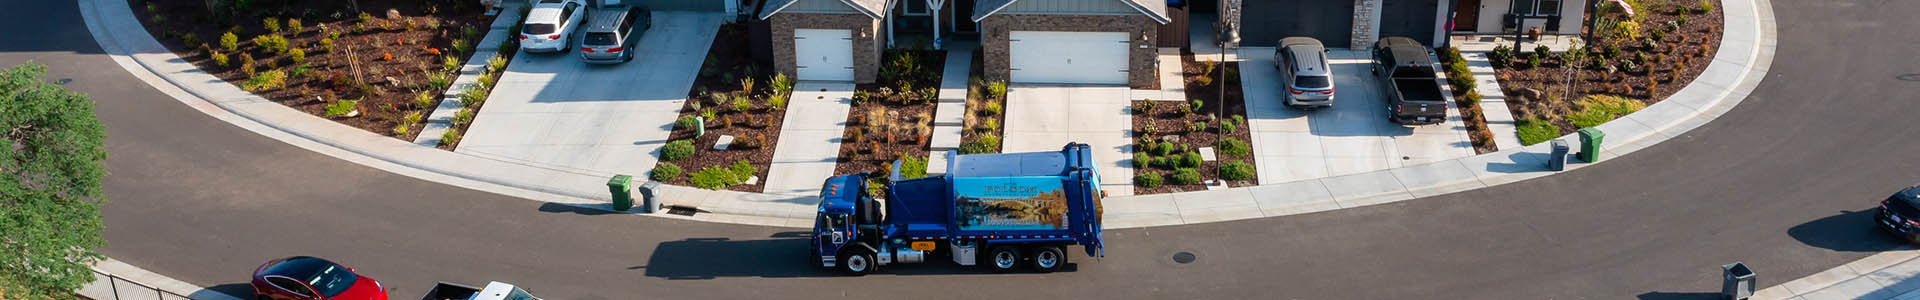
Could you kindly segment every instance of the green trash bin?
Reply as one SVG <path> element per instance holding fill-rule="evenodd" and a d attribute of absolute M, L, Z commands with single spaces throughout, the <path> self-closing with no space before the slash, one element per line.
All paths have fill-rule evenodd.
<path fill-rule="evenodd" d="M 620 211 L 626 211 L 632 208 L 633 204 L 632 193 L 632 176 L 628 175 L 616 175 L 611 178 L 607 184 L 612 197 L 612 205 L 615 210 Z"/>
<path fill-rule="evenodd" d="M 1581 150 L 1577 155 L 1580 160 L 1590 163 L 1597 162 L 1600 158 L 1600 154 L 1605 134 L 1600 129 L 1588 127 L 1590 128 L 1583 128 L 1578 130 L 1579 138 L 1582 144 Z"/>

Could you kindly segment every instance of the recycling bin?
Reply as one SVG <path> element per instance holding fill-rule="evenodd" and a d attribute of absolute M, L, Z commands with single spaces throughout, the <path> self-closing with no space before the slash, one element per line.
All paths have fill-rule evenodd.
<path fill-rule="evenodd" d="M 1723 286 L 1721 292 L 1727 299 L 1742 300 L 1749 299 L 1754 293 L 1756 284 L 1755 273 L 1741 262 L 1734 262 L 1734 263 L 1723 265 Z"/>
<path fill-rule="evenodd" d="M 1555 139 L 1550 142 L 1551 148 L 1547 163 L 1547 169 L 1554 171 L 1561 171 L 1565 170 L 1568 154 L 1570 147 L 1565 139 Z"/>
<path fill-rule="evenodd" d="M 607 183 L 612 199 L 612 205 L 614 210 L 621 211 L 626 211 L 632 208 L 633 204 L 632 193 L 632 177 L 629 175 L 615 175 Z"/>
<path fill-rule="evenodd" d="M 661 182 L 649 180 L 638 189 L 642 197 L 642 213 L 654 213 L 659 211 L 661 205 L 656 195 L 656 190 L 662 185 Z"/>
<path fill-rule="evenodd" d="M 1578 155 L 1579 159 L 1585 162 L 1591 163 L 1598 162 L 1605 134 L 1600 129 L 1590 127 L 1579 129 L 1577 132 L 1582 143 L 1582 148 Z"/>

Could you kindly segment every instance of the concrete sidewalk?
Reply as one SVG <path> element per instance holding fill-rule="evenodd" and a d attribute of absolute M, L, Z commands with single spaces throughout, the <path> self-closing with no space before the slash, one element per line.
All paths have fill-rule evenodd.
<path fill-rule="evenodd" d="M 1871 300 L 1894 299 L 1920 299 L 1920 250 L 1908 245 L 1901 249 L 1879 253 L 1853 262 L 1771 287 L 1757 291 L 1751 300 L 1777 300 L 1781 299 L 1802 300 L 1850 299 Z M 1760 279 L 1764 279 L 1764 274 L 1758 274 Z"/>
<path fill-rule="evenodd" d="M 818 196 L 823 180 L 833 176 L 851 105 L 855 85 L 850 82 L 829 82 L 803 81 L 795 84 L 766 180 L 764 193 L 785 195 Z"/>
<path fill-rule="evenodd" d="M 970 43 L 954 43 L 945 49 L 946 54 L 940 86 L 938 92 L 927 164 L 927 174 L 945 174 L 947 165 L 945 153 L 949 150 L 957 150 L 963 141 L 965 115 L 971 111 L 966 105 L 966 98 L 968 94 L 972 58 L 971 53 L 978 47 Z"/>
<path fill-rule="evenodd" d="M 1134 134 L 1131 128 L 1130 88 L 1122 86 L 1100 86 L 1019 84 L 1008 87 L 1002 153 L 1060 151 L 1069 141 L 1090 144 L 1099 175 L 1102 190 L 1113 196 L 1133 195 L 1132 139 Z"/>

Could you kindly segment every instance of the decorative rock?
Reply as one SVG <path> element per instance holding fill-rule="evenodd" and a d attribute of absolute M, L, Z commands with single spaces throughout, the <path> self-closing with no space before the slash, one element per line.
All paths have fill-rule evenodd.
<path fill-rule="evenodd" d="M 1537 89 L 1529 88 L 1522 88 L 1517 91 L 1517 95 L 1523 100 L 1529 102 L 1539 101 L 1544 99 L 1545 93 Z"/>
<path fill-rule="evenodd" d="M 1167 135 L 1160 137 L 1160 141 L 1178 144 L 1180 143 L 1180 137 L 1176 135 Z"/>
<path fill-rule="evenodd" d="M 744 181 L 744 185 L 753 185 L 757 184 L 759 180 L 758 176 L 750 176 L 749 178 Z"/>
<path fill-rule="evenodd" d="M 721 135 L 717 140 L 712 148 L 712 149 L 717 150 L 727 150 L 731 145 L 735 139 L 735 137 L 730 135 Z"/>
<path fill-rule="evenodd" d="M 1204 182 L 1206 186 L 1207 190 L 1224 190 L 1230 188 L 1224 180 L 1209 180 Z"/>
<path fill-rule="evenodd" d="M 1202 147 L 1197 150 L 1201 155 L 1204 161 L 1214 161 L 1218 159 L 1212 147 Z"/>

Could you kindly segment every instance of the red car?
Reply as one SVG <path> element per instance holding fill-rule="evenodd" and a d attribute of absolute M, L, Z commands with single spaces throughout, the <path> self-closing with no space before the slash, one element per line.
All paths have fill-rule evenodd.
<path fill-rule="evenodd" d="M 379 282 L 369 277 L 361 276 L 351 269 L 320 258 L 300 256 L 268 261 L 253 272 L 251 285 L 258 300 L 387 300 L 386 292 Z"/>

